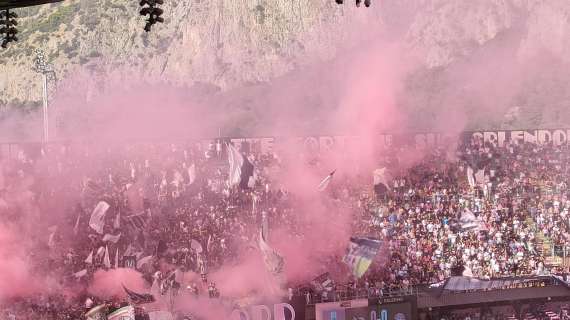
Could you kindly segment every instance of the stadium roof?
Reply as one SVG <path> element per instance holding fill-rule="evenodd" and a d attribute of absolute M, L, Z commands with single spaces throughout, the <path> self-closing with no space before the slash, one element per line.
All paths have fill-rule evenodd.
<path fill-rule="evenodd" d="M 451 277 L 446 280 L 443 286 L 444 291 L 458 292 L 459 291 L 470 291 L 493 290 L 511 288 L 531 286 L 534 282 L 541 281 L 550 280 L 550 277 L 512 277 L 493 279 L 480 279 L 471 277 L 455 276 L 456 277 Z"/>
<path fill-rule="evenodd" d="M 64 0 L 0 0 L 0 10 L 24 7 L 40 5 L 51 3 L 60 2 Z"/>

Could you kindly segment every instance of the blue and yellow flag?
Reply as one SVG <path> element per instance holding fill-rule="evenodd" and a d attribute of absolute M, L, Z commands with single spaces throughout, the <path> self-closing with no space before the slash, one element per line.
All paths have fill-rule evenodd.
<path fill-rule="evenodd" d="M 356 278 L 360 278 L 367 271 L 379 250 L 381 245 L 380 240 L 371 238 L 361 237 L 351 237 L 347 252 L 343 260 L 351 269 L 353 274 Z"/>

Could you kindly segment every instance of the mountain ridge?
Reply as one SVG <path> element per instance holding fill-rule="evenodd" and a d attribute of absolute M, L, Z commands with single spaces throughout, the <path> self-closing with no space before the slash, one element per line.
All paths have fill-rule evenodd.
<path fill-rule="evenodd" d="M 41 77 L 32 71 L 33 48 L 43 48 L 61 80 L 77 69 L 86 70 L 99 77 L 123 71 L 142 79 L 165 81 L 185 86 L 203 82 L 221 88 L 222 92 L 250 84 L 266 85 L 274 79 L 305 67 L 315 61 L 326 61 L 335 57 L 339 47 L 349 45 L 355 34 L 377 31 L 389 38 L 402 39 L 405 47 L 420 56 L 423 67 L 406 80 L 407 91 L 402 103 L 409 111 L 436 115 L 452 104 L 468 109 L 471 102 L 458 98 L 461 86 L 481 86 L 477 82 L 454 84 L 453 78 L 471 64 L 475 65 L 486 50 L 492 55 L 497 49 L 492 47 L 493 40 L 507 33 L 516 33 L 518 38 L 507 44 L 514 57 L 504 56 L 505 64 L 510 65 L 512 58 L 525 68 L 526 61 L 534 61 L 547 66 L 548 71 L 530 69 L 517 75 L 525 79 L 517 90 L 500 101 L 497 125 L 509 126 L 501 117 L 516 108 L 530 115 L 515 124 L 540 126 L 570 124 L 569 106 L 569 79 L 560 72 L 570 62 L 570 2 L 562 0 L 543 1 L 529 0 L 449 1 L 445 0 L 375 1 L 370 8 L 356 8 L 350 3 L 340 6 L 329 0 L 302 1 L 298 0 L 208 0 L 164 1 L 166 24 L 154 25 L 152 33 L 143 33 L 143 17 L 138 16 L 138 3 L 119 0 L 70 0 L 62 3 L 18 10 L 20 17 L 21 40 L 0 53 L 0 106 L 30 104 L 36 107 L 41 100 Z M 543 112 L 547 104 L 556 104 L 552 114 L 537 119 L 537 114 Z M 531 82 L 539 78 L 550 85 L 545 88 Z M 481 119 L 473 126 L 479 126 L 489 119 Z M 472 94 L 483 92 L 484 84 Z M 550 59 L 535 58 L 546 54 Z M 521 68 L 513 64 L 512 69 Z"/>

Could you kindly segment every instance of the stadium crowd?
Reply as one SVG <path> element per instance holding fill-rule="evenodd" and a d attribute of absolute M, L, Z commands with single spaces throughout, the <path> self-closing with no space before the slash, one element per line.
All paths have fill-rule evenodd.
<path fill-rule="evenodd" d="M 126 301 L 101 301 L 86 292 L 96 270 L 120 266 L 135 267 L 143 273 L 149 285 L 159 283 L 158 294 L 171 290 L 187 290 L 198 295 L 220 296 L 215 284 L 208 279 L 208 273 L 235 259 L 239 247 L 254 246 L 263 214 L 277 224 L 291 224 L 296 201 L 294 192 L 275 187 L 267 172 L 280 169 L 280 159 L 272 154 L 249 154 L 256 173 L 255 185 L 249 189 L 227 187 L 227 162 L 219 145 L 213 144 L 203 150 L 196 145 L 132 144 L 127 147 L 99 148 L 83 145 L 52 145 L 2 160 L 3 179 L 0 184 L 0 214 L 3 222 L 15 226 L 29 239 L 28 256 L 35 274 L 56 279 L 63 286 L 84 288 L 81 294 L 73 298 L 55 295 L 37 295 L 5 301 L 0 315 L 10 319 L 81 319 L 89 308 L 105 302 L 117 309 Z M 354 210 L 354 234 L 376 237 L 387 243 L 388 261 L 373 264 L 363 277 L 347 284 L 339 284 L 329 292 L 303 291 L 308 301 L 334 298 L 341 289 L 362 290 L 375 295 L 441 282 L 449 276 L 461 274 L 482 278 L 564 272 L 569 270 L 545 268 L 544 242 L 563 247 L 570 236 L 569 214 L 570 206 L 565 179 L 568 175 L 568 151 L 566 146 L 541 145 L 510 142 L 501 147 L 474 138 L 457 149 L 457 160 L 451 161 L 442 149 L 434 149 L 412 168 L 398 169 L 397 157 L 382 157 L 377 165 L 389 167 L 391 179 L 387 186 L 374 192 L 373 184 L 334 179 L 325 193 Z M 101 200 L 109 204 L 100 233 L 90 226 L 90 216 Z M 175 269 L 198 272 L 203 278 L 193 283 L 180 283 Z M 31 193 L 30 205 L 12 206 L 12 197 L 25 191 Z"/>

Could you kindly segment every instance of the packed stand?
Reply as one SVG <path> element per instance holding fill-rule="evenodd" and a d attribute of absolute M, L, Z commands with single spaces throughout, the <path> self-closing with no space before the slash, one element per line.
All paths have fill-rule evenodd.
<path fill-rule="evenodd" d="M 156 283 L 173 288 L 218 297 L 216 285 L 208 280 L 208 273 L 237 259 L 238 248 L 254 247 L 263 213 L 275 223 L 294 226 L 295 194 L 275 187 L 269 172 L 280 168 L 279 158 L 273 155 L 249 154 L 257 179 L 252 189 L 229 188 L 226 183 L 228 167 L 219 144 L 203 150 L 198 145 L 134 144 L 129 146 L 99 149 L 94 146 L 52 145 L 33 152 L 22 152 L 14 159 L 2 159 L 5 189 L 0 196 L 8 199 L 13 193 L 29 190 L 34 194 L 28 207 L 0 211 L 3 221 L 16 226 L 31 239 L 29 255 L 38 275 L 54 277 L 65 286 L 87 288 L 96 270 L 120 266 L 135 267 L 143 273 L 149 285 Z M 508 143 L 502 148 L 475 139 L 459 148 L 456 161 L 448 161 L 449 155 L 442 150 L 436 149 L 410 168 L 399 168 L 397 159 L 388 157 L 379 160 L 379 166 L 388 166 L 392 176 L 385 192 L 374 192 L 371 183 L 346 179 L 333 181 L 326 193 L 354 213 L 354 234 L 376 237 L 385 242 L 388 259 L 373 264 L 364 277 L 348 283 L 339 283 L 330 291 L 305 290 L 309 302 L 319 295 L 329 300 L 346 291 L 377 295 L 440 282 L 453 275 L 462 274 L 482 278 L 546 273 L 545 255 L 538 242 L 548 238 L 554 245 L 565 245 L 570 234 L 567 214 L 570 206 L 565 179 L 568 175 L 568 153 L 566 147 Z M 84 290 L 71 301 L 62 297 L 35 297 L 13 300 L 5 312 L 19 319 L 76 319 L 85 313 L 85 299 L 97 300 Z M 89 225 L 90 216 L 101 200 L 109 203 L 102 232 L 97 233 Z M 175 270 L 196 272 L 203 277 L 200 282 L 180 284 L 176 281 Z M 477 226 L 466 228 L 461 219 L 467 214 L 476 218 Z M 469 170 L 478 174 L 474 185 L 467 177 Z"/>

